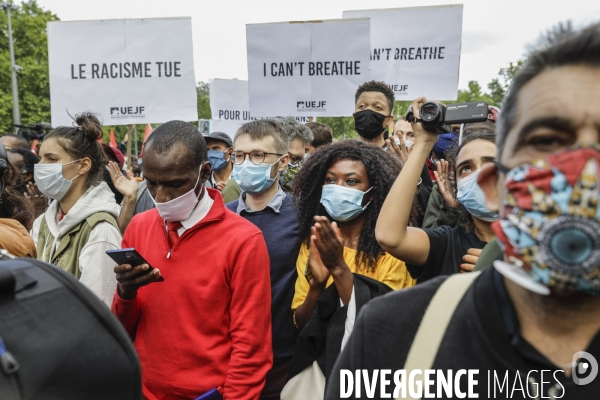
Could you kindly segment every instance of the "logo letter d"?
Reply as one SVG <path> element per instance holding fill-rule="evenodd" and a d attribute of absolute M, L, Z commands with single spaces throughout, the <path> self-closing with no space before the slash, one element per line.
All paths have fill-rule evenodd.
<path fill-rule="evenodd" d="M 572 362 L 573 368 L 572 373 L 573 379 L 575 384 L 580 385 L 586 385 L 590 383 L 597 377 L 599 368 L 598 363 L 594 356 L 586 352 L 581 351 L 574 354 Z M 580 378 L 581 375 L 585 374 L 588 370 L 590 371 L 589 375 L 585 378 Z M 581 360 L 579 364 L 577 360 Z"/>

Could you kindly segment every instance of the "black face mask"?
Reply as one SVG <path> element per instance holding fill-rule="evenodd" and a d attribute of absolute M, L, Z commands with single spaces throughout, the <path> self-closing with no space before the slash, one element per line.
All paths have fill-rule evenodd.
<path fill-rule="evenodd" d="M 373 139 L 380 135 L 384 130 L 383 124 L 385 119 L 387 118 L 386 116 L 377 112 L 370 110 L 365 110 L 354 113 L 355 129 L 360 136 L 366 139 Z"/>

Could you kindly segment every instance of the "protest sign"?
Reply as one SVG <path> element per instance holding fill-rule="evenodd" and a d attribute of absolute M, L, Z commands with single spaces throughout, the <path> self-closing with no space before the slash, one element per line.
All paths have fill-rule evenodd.
<path fill-rule="evenodd" d="M 223 132 L 233 137 L 240 126 L 245 123 L 254 120 L 273 117 L 278 115 L 270 115 L 270 117 L 255 117 L 250 112 L 248 92 L 248 81 L 240 80 L 215 79 L 210 81 L 210 104 L 212 116 L 210 124 L 210 132 Z M 317 120 L 312 116 L 304 115 L 295 118 L 299 123 L 306 123 Z"/>
<path fill-rule="evenodd" d="M 51 116 L 53 126 L 65 125 L 70 126 L 73 122 L 67 113 L 74 115 L 87 110 L 99 114 L 105 125 L 116 125 L 161 123 L 176 119 L 187 121 L 197 121 L 197 102 L 193 60 L 191 18 L 166 18 L 162 19 L 143 19 L 54 22 L 48 22 L 49 60 L 51 104 Z"/>
<path fill-rule="evenodd" d="M 354 110 L 354 95 L 359 85 L 369 80 L 369 54 L 370 42 L 369 19 L 332 20 L 305 22 L 292 22 L 246 25 L 247 43 L 250 111 L 254 117 L 263 117 L 276 115 L 291 116 L 304 116 L 308 114 L 319 116 L 350 116 Z"/>
<path fill-rule="evenodd" d="M 396 100 L 411 100 L 420 96 L 438 100 L 457 100 L 462 29 L 463 5 L 444 5 L 440 6 L 388 9 L 349 11 L 343 13 L 343 18 L 356 18 L 369 17 L 371 21 L 371 49 L 370 53 L 371 79 L 385 81 L 394 91 Z"/>

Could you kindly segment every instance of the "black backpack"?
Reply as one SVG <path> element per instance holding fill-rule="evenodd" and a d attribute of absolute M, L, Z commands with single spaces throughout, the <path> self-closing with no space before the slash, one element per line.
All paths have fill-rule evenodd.
<path fill-rule="evenodd" d="M 56 266 L 32 259 L 8 259 L 0 260 L 0 399 L 5 400 L 41 399 L 46 400 L 117 400 L 121 399 L 134 400 L 142 399 L 140 364 L 130 339 L 117 319 L 99 299 L 73 277 Z"/>

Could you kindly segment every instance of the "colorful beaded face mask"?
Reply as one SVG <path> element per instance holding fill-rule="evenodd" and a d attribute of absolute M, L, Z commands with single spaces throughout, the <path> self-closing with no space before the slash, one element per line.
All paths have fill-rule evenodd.
<path fill-rule="evenodd" d="M 580 145 L 551 155 L 532 164 L 524 164 L 507 172 L 505 184 L 507 194 L 504 202 L 505 208 L 500 220 L 493 224 L 493 228 L 504 249 L 506 255 L 519 266 L 536 282 L 548 287 L 552 293 L 563 295 L 579 293 L 594 295 L 600 295 L 600 203 L 598 198 L 600 193 L 600 145 Z"/>

